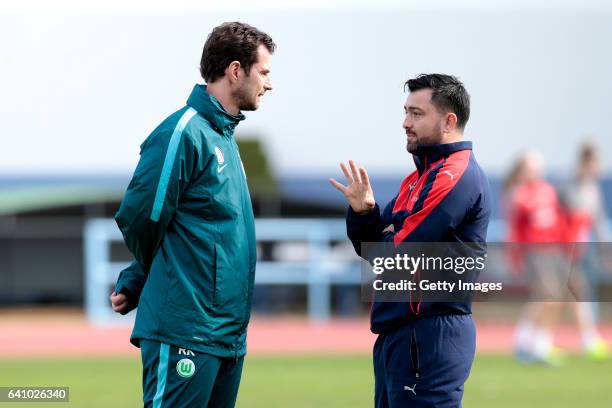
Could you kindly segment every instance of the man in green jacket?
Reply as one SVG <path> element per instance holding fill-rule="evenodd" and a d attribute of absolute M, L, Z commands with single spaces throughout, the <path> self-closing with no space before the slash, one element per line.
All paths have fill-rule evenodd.
<path fill-rule="evenodd" d="M 269 60 L 276 46 L 268 35 L 247 24 L 235 22 L 223 24 L 212 31 L 204 46 L 200 70 L 207 85 L 196 85 L 185 106 L 165 119 L 141 145 L 140 160 L 115 219 L 135 260 L 130 266 L 121 272 L 111 299 L 113 310 L 123 315 L 138 306 L 131 342 L 142 349 L 144 407 L 234 407 L 246 348 L 246 331 L 249 320 L 256 259 L 254 219 L 246 178 L 234 135 L 235 126 L 245 118 L 241 111 L 257 110 L 262 95 L 271 89 Z"/>

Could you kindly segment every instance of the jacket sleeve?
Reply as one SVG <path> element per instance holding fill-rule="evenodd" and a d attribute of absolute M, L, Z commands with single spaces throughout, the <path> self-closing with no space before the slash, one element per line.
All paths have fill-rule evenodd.
<path fill-rule="evenodd" d="M 175 214 L 181 197 L 188 187 L 191 180 L 195 175 L 199 155 L 190 137 L 181 130 L 181 123 L 187 115 L 188 110 L 183 116 L 174 130 L 154 132 L 141 147 L 140 159 L 115 219 L 123 235 L 126 244 L 146 275 L 149 271 L 154 257 Z"/>
<path fill-rule="evenodd" d="M 347 234 L 352 243 L 357 254 L 361 257 L 361 244 L 367 242 L 380 242 L 384 235 L 383 230 L 392 223 L 392 212 L 397 196 L 385 207 L 382 215 L 378 203 L 368 214 L 356 214 L 349 205 L 346 218 L 347 230 Z"/>
<path fill-rule="evenodd" d="M 128 305 L 127 313 L 137 307 L 139 300 L 141 294 L 147 278 L 147 276 L 138 262 L 134 261 L 128 267 L 121 271 L 121 272 L 115 286 L 115 292 L 124 294 L 127 297 Z"/>

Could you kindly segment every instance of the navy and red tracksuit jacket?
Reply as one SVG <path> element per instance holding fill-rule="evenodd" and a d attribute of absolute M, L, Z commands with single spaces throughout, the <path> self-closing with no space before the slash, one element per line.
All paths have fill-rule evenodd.
<path fill-rule="evenodd" d="M 347 233 L 357 253 L 361 257 L 361 244 L 368 242 L 392 242 L 397 246 L 403 243 L 422 243 L 431 242 L 454 243 L 481 243 L 484 247 L 491 209 L 490 187 L 484 172 L 477 163 L 472 152 L 472 142 L 463 141 L 453 143 L 418 147 L 413 157 L 417 169 L 402 181 L 399 193 L 381 212 L 378 205 L 368 214 L 357 214 L 349 207 L 347 218 Z M 371 313 L 371 331 L 379 334 L 391 331 L 423 316 L 471 313 L 471 302 L 373 302 Z M 392 223 L 396 232 L 382 232 Z"/>

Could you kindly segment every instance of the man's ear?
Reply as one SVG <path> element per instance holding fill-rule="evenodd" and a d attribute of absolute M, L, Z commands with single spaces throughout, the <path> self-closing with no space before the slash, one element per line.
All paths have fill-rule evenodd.
<path fill-rule="evenodd" d="M 443 126 L 443 132 L 446 133 L 451 133 L 455 131 L 457 126 L 457 123 L 458 119 L 455 113 L 451 112 L 447 112 L 445 116 L 445 120 Z"/>
<path fill-rule="evenodd" d="M 234 83 L 238 81 L 240 77 L 241 73 L 242 67 L 239 61 L 232 61 L 228 66 L 225 71 L 227 76 L 230 81 L 230 83 Z"/>

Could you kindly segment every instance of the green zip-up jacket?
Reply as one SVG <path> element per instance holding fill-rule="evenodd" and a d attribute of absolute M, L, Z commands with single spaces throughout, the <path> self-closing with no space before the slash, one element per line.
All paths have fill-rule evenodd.
<path fill-rule="evenodd" d="M 196 84 L 185 106 L 164 120 L 141 145 L 140 160 L 115 218 L 135 261 L 120 274 L 114 291 L 128 295 L 132 307 L 138 306 L 135 324 L 131 338 L 132 343 L 139 347 L 139 339 L 149 339 L 221 357 L 242 357 L 246 352 L 246 330 L 249 319 L 256 260 L 256 249 L 253 212 L 245 174 L 233 134 L 236 126 L 245 116 L 228 114 L 216 98 L 208 94 L 205 86 Z"/>

